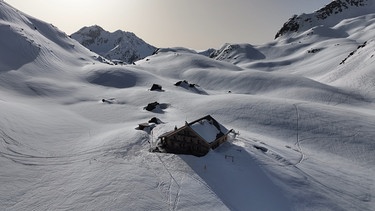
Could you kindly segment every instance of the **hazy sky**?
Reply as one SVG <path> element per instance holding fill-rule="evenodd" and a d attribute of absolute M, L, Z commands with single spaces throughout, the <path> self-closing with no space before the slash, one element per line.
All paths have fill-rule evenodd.
<path fill-rule="evenodd" d="M 98 25 L 109 31 L 121 30 L 134 32 L 138 36 L 147 42 L 158 47 L 169 47 L 180 46 L 198 49 L 206 49 L 210 47 L 218 48 L 226 42 L 260 44 L 271 41 L 278 30 L 293 14 L 310 13 L 329 3 L 332 0 L 4 0 L 9 4 L 30 15 L 52 24 L 68 34 L 75 32 L 84 26 Z"/>

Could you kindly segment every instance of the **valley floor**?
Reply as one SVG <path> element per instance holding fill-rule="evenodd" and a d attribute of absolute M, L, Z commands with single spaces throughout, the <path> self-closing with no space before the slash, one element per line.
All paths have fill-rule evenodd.
<path fill-rule="evenodd" d="M 39 86 L 39 93 L 49 93 L 43 96 L 29 97 L 10 92 L 2 92 L 0 103 L 1 114 L 0 123 L 0 162 L 1 166 L 0 209 L 5 210 L 213 210 L 372 210 L 374 206 L 374 178 L 375 123 L 374 104 L 364 102 L 360 105 L 319 103 L 283 98 L 208 90 L 198 93 L 173 85 L 174 81 L 169 78 L 151 78 L 147 72 L 136 73 L 132 70 L 123 69 L 124 77 L 117 80 L 133 79 L 131 86 L 119 88 L 114 81 L 115 87 L 84 83 L 81 89 L 71 95 L 54 96 L 48 86 Z M 232 128 L 240 134 L 204 157 L 148 152 L 151 146 L 161 134 L 183 124 L 185 120 L 190 121 L 208 114 L 212 115 L 228 128 Z M 164 122 L 153 129 L 152 133 L 136 130 L 137 125 L 155 116 Z M 95 83 L 100 83 L 118 70 L 90 69 L 90 74 L 95 73 Z M 142 105 L 155 101 L 168 104 L 165 109 L 152 112 L 144 110 Z M 164 92 L 150 92 L 147 87 L 154 81 L 164 85 Z M 104 98 L 111 100 L 103 102 Z"/>

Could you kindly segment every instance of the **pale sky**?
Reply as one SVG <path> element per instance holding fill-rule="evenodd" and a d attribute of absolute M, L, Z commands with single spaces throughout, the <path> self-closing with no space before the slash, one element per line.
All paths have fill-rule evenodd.
<path fill-rule="evenodd" d="M 249 43 L 255 45 L 272 41 L 276 33 L 289 18 L 294 14 L 309 13 L 318 9 L 333 0 L 5 0 L 10 5 L 32 16 L 54 25 L 68 34 L 72 34 L 84 26 L 98 25 L 108 31 L 120 30 L 133 32 L 147 42 L 157 47 L 172 47 L 179 46 L 197 49 L 218 48 L 225 43 Z"/>

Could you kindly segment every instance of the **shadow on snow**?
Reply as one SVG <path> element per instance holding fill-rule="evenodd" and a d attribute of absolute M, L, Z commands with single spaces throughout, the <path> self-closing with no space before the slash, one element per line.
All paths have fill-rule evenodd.
<path fill-rule="evenodd" d="M 196 174 L 200 176 L 211 189 L 230 210 L 290 210 L 290 206 L 287 199 L 283 195 L 281 191 L 268 177 L 258 165 L 255 160 L 244 148 L 227 142 L 215 150 L 211 150 L 205 157 L 198 157 L 186 155 L 179 155 L 182 160 L 186 162 Z"/>

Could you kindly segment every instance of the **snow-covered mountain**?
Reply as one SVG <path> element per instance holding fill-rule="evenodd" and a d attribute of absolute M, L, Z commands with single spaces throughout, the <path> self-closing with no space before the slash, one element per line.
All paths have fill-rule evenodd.
<path fill-rule="evenodd" d="M 333 23 L 318 22 L 295 32 L 289 32 L 266 44 L 257 46 L 248 44 L 225 44 L 217 51 L 198 52 L 184 48 L 160 49 L 154 54 L 131 65 L 112 65 L 74 40 L 53 26 L 23 13 L 0 0 L 0 210 L 307 210 L 357 210 L 372 211 L 375 207 L 375 71 L 375 13 L 353 7 L 348 12 L 336 17 Z M 158 136 L 207 115 L 211 115 L 224 127 L 234 129 L 238 135 L 203 157 L 149 152 L 157 142 Z M 150 123 L 153 129 L 139 130 L 138 125 L 155 118 L 159 124 Z M 157 101 L 158 109 L 149 111 L 144 107 Z M 160 91 L 149 91 L 154 83 L 163 87 Z"/>
<path fill-rule="evenodd" d="M 270 72 L 287 73 L 291 73 L 312 79 L 321 83 L 351 89 L 356 86 L 356 91 L 374 98 L 375 89 L 374 85 L 375 75 L 371 67 L 373 62 L 375 62 L 374 51 L 370 46 L 374 45 L 375 23 L 375 3 L 371 0 L 362 0 L 360 1 L 334 1 L 313 13 L 296 16 L 284 24 L 283 28 L 279 31 L 276 40 L 267 44 L 259 46 L 253 46 L 249 44 L 226 44 L 210 56 L 214 59 L 231 63 L 246 69 L 248 68 Z M 294 30 L 292 26 L 297 26 Z"/>
<path fill-rule="evenodd" d="M 24 93 L 29 93 L 44 92 L 40 89 L 62 90 L 53 80 L 60 80 L 63 78 L 71 78 L 71 71 L 68 69 L 75 69 L 84 65 L 99 62 L 103 62 L 110 63 L 105 59 L 90 51 L 61 31 L 52 25 L 25 14 L 12 7 L 3 1 L 0 1 L 0 32 L 1 36 L 0 43 L 0 82 L 0 87 L 6 87 L 12 90 L 19 90 Z M 44 87 L 39 87 L 38 82 L 44 81 Z"/>
<path fill-rule="evenodd" d="M 291 34 L 305 31 L 310 28 L 322 25 L 329 27 L 337 24 L 344 19 L 353 18 L 359 16 L 373 13 L 375 9 L 375 5 L 373 0 L 333 0 L 333 1 L 320 9 L 311 14 L 307 14 L 295 15 L 286 22 L 280 30 L 276 34 L 275 38 Z"/>
<path fill-rule="evenodd" d="M 71 37 L 76 40 L 89 49 L 103 56 L 108 59 L 113 60 L 117 60 L 122 61 L 128 63 L 132 63 L 137 60 L 142 59 L 152 54 L 156 49 L 154 46 L 152 46 L 136 36 L 134 33 L 118 30 L 112 33 L 105 30 L 99 26 L 95 25 L 90 27 L 84 27 L 78 31 L 72 34 Z"/>

